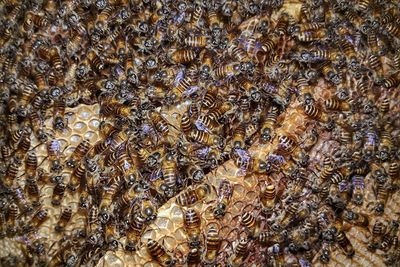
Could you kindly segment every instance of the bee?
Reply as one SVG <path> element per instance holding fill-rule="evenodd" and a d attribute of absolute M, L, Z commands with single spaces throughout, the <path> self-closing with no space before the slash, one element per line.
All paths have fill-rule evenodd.
<path fill-rule="evenodd" d="M 351 110 L 350 109 L 350 106 L 348 102 L 344 101 L 341 101 L 335 98 L 332 98 L 325 100 L 325 107 L 330 110 L 347 111 Z"/>
<path fill-rule="evenodd" d="M 33 206 L 39 206 L 40 204 L 40 190 L 37 183 L 35 176 L 31 176 L 27 178 L 26 181 L 25 189 L 31 201 Z"/>
<path fill-rule="evenodd" d="M 400 82 L 400 75 L 391 75 L 393 76 L 383 78 L 378 81 L 378 85 L 380 85 L 387 89 L 389 88 L 396 87 Z"/>
<path fill-rule="evenodd" d="M 178 195 L 176 199 L 176 203 L 181 206 L 191 206 L 207 197 L 207 196 L 211 191 L 211 187 L 207 184 L 202 184 L 194 188 L 189 188 L 184 191 Z"/>
<path fill-rule="evenodd" d="M 18 216 L 19 212 L 18 207 L 15 203 L 11 203 L 8 208 L 7 217 L 7 235 L 10 237 L 16 236 L 15 235 L 17 231 L 16 224 L 16 220 Z"/>
<path fill-rule="evenodd" d="M 199 74 L 201 79 L 203 80 L 207 80 L 211 78 L 213 65 L 214 60 L 213 58 L 213 54 L 208 50 L 204 49 L 200 54 L 200 63 Z"/>
<path fill-rule="evenodd" d="M 230 64 L 223 65 L 214 69 L 214 73 L 215 77 L 217 80 L 226 79 L 230 79 L 234 77 L 239 75 L 241 73 L 240 64 L 238 63 L 228 63 Z"/>
<path fill-rule="evenodd" d="M 271 141 L 274 136 L 273 130 L 274 128 L 274 126 L 277 120 L 278 112 L 278 108 L 274 106 L 272 107 L 271 107 L 265 119 L 260 128 L 261 128 L 260 133 L 260 142 L 263 143 Z"/>
<path fill-rule="evenodd" d="M 188 254 L 186 258 L 186 263 L 187 261 L 188 266 L 197 266 L 198 262 L 199 264 L 201 254 L 199 248 L 193 247 L 195 248 L 190 248 Z"/>
<path fill-rule="evenodd" d="M 319 258 L 320 261 L 325 264 L 329 263 L 330 259 L 330 245 L 328 243 L 324 242 L 322 246 L 321 253 L 321 254 Z"/>
<path fill-rule="evenodd" d="M 234 254 L 228 259 L 230 266 L 241 266 L 246 258 L 248 254 L 248 240 L 244 238 L 239 241 L 235 249 L 235 250 Z"/>
<path fill-rule="evenodd" d="M 160 265 L 165 266 L 173 266 L 175 265 L 175 261 L 158 242 L 152 239 L 148 239 L 146 246 L 149 253 Z"/>
<path fill-rule="evenodd" d="M 189 113 L 190 112 L 185 112 L 182 116 L 181 118 L 180 127 L 185 134 L 187 135 L 192 131 L 193 127 L 191 119 L 192 119 Z"/>
<path fill-rule="evenodd" d="M 38 28 L 43 28 L 47 26 L 48 22 L 48 20 L 43 16 L 38 15 L 28 11 L 27 16 L 31 21 L 34 26 Z"/>
<path fill-rule="evenodd" d="M 214 85 L 210 86 L 203 98 L 201 105 L 201 107 L 202 109 L 211 110 L 216 107 L 216 102 L 218 92 L 218 88 Z"/>
<path fill-rule="evenodd" d="M 385 28 L 386 32 L 393 36 L 393 37 L 400 38 L 400 28 L 397 23 L 391 22 L 384 24 L 384 30 Z"/>
<path fill-rule="evenodd" d="M 207 229 L 205 240 L 206 248 L 204 256 L 203 254 L 203 259 L 207 264 L 215 262 L 216 258 L 217 258 L 217 254 L 220 248 L 221 242 L 221 240 L 219 236 L 219 231 L 215 227 L 211 227 Z"/>
<path fill-rule="evenodd" d="M 177 167 L 175 159 L 169 156 L 168 156 L 163 160 L 162 165 L 162 171 L 164 180 L 167 187 L 174 191 L 176 190 L 177 174 Z"/>
<path fill-rule="evenodd" d="M 371 239 L 368 244 L 368 249 L 371 251 L 373 251 L 379 248 L 380 244 L 381 237 L 383 236 L 386 231 L 386 227 L 383 223 L 378 220 L 377 220 L 374 225 L 372 229 L 372 234 Z"/>
<path fill-rule="evenodd" d="M 246 93 L 252 101 L 257 102 L 259 102 L 261 99 L 261 94 L 259 88 L 253 84 L 253 83 L 246 80 L 242 82 L 241 83 L 240 87 L 245 90 Z"/>
<path fill-rule="evenodd" d="M 223 24 L 218 15 L 216 11 L 210 10 L 209 12 L 208 10 L 208 15 L 207 20 L 208 18 L 208 24 L 210 29 L 213 33 L 213 35 L 215 35 L 220 32 L 221 28 L 222 28 Z"/>
<path fill-rule="evenodd" d="M 146 220 L 140 216 L 136 216 L 130 220 L 129 225 L 127 231 L 127 242 L 125 247 L 127 251 L 132 251 L 136 250 L 136 245 L 139 241 L 146 222 Z"/>
<path fill-rule="evenodd" d="M 348 257 L 352 257 L 355 253 L 355 251 L 351 243 L 343 231 L 338 231 L 336 237 L 338 243 L 342 249 Z"/>
<path fill-rule="evenodd" d="M 155 220 L 157 216 L 157 212 L 156 208 L 152 202 L 151 203 L 150 199 L 143 199 L 141 205 L 141 211 L 142 217 L 144 217 L 148 223 Z"/>
<path fill-rule="evenodd" d="M 87 54 L 87 58 L 89 61 L 91 66 L 97 71 L 100 71 L 105 68 L 103 67 L 105 66 L 103 62 L 96 52 L 94 50 L 90 50 Z"/>
<path fill-rule="evenodd" d="M 85 140 L 82 140 L 74 150 L 70 157 L 66 162 L 67 167 L 71 168 L 72 169 L 77 167 L 77 165 L 81 160 L 88 152 L 92 147 L 88 140 L 84 139 Z"/>
<path fill-rule="evenodd" d="M 389 177 L 394 181 L 398 179 L 398 176 L 400 168 L 399 163 L 395 162 L 391 162 L 393 163 L 390 163 L 388 173 Z"/>
<path fill-rule="evenodd" d="M 72 208 L 68 206 L 62 211 L 59 219 L 55 227 L 55 231 L 59 233 L 64 231 L 66 227 L 72 216 Z"/>
<path fill-rule="evenodd" d="M 200 248 L 200 227 L 201 223 L 199 215 L 194 209 L 188 209 L 184 214 L 184 221 L 185 227 L 189 237 L 189 244 L 190 248 Z"/>
<path fill-rule="evenodd" d="M 201 5 L 196 5 L 193 11 L 190 22 L 187 25 L 188 29 L 192 31 L 197 30 L 201 28 L 201 19 L 203 15 L 204 11 Z"/>
<path fill-rule="evenodd" d="M 214 146 L 215 145 L 219 147 L 222 147 L 224 143 L 224 142 L 223 138 L 206 132 L 195 129 L 194 128 L 190 135 L 190 138 L 194 141 L 204 145 L 210 146 Z"/>
<path fill-rule="evenodd" d="M 215 217 L 219 219 L 223 217 L 225 214 L 227 207 L 228 206 L 233 193 L 233 189 L 231 184 L 226 180 L 222 180 L 220 183 L 217 193 L 218 197 L 218 201 L 216 207 L 215 207 L 213 212 Z"/>
<path fill-rule="evenodd" d="M 381 114 L 385 114 L 389 111 L 390 105 L 390 99 L 386 97 L 382 100 L 382 101 L 379 107 L 379 110 Z"/>
<path fill-rule="evenodd" d="M 10 137 L 10 144 L 12 147 L 16 147 L 16 145 L 20 142 L 22 138 L 25 134 L 25 131 L 22 129 L 21 129 L 11 132 Z"/>
<path fill-rule="evenodd" d="M 260 229 L 259 223 L 257 222 L 255 217 L 250 213 L 249 212 L 245 212 L 245 213 L 241 215 L 241 226 L 242 224 L 245 228 L 247 232 L 249 237 L 258 237 Z"/>
<path fill-rule="evenodd" d="M 29 226 L 30 228 L 37 229 L 49 218 L 48 210 L 46 209 L 40 209 L 34 214 L 30 221 Z"/>
<path fill-rule="evenodd" d="M 111 250 L 114 250 L 118 248 L 117 233 L 116 224 L 110 222 L 106 224 L 105 231 L 105 241 Z"/>
<path fill-rule="evenodd" d="M 179 49 L 181 50 L 176 50 L 172 52 L 170 52 L 168 56 L 169 60 L 173 63 L 189 63 L 193 61 L 197 57 L 197 53 L 193 50 L 189 49 Z"/>
<path fill-rule="evenodd" d="M 378 184 L 376 188 L 376 197 L 377 203 L 375 207 L 375 212 L 379 214 L 382 214 L 384 211 L 385 205 L 387 201 L 388 195 L 388 191 L 384 184 Z"/>
<path fill-rule="evenodd" d="M 63 198 L 66 186 L 63 182 L 59 182 L 58 184 L 57 182 L 53 190 L 52 199 L 51 201 L 52 205 L 57 206 L 59 206 L 61 203 L 62 198 Z"/>
<path fill-rule="evenodd" d="M 398 227 L 399 229 L 399 223 L 396 221 L 392 221 L 388 230 L 386 234 L 383 235 L 381 244 L 380 245 L 380 249 L 384 251 L 388 251 L 389 250 L 393 239 L 397 237 Z"/>
<path fill-rule="evenodd" d="M 380 138 L 381 136 L 380 142 L 378 148 L 378 154 L 379 158 L 383 161 L 386 161 L 390 159 L 391 153 L 393 148 L 393 144 L 392 137 L 390 133 L 386 131 L 382 131 Z"/>
<path fill-rule="evenodd" d="M 31 144 L 31 140 L 30 133 L 26 132 L 25 132 L 14 153 L 14 157 L 19 160 L 22 160 L 26 155 L 29 150 Z"/>
<path fill-rule="evenodd" d="M 99 207 L 100 207 L 100 214 L 99 212 L 100 217 L 100 221 L 104 224 L 105 224 L 110 220 L 111 216 L 110 211 L 110 207 L 113 199 L 117 192 L 120 185 L 119 184 L 117 180 L 118 179 L 114 179 L 109 187 L 105 189 L 104 193 L 101 200 Z"/>
<path fill-rule="evenodd" d="M 348 222 L 356 226 L 358 226 L 367 228 L 369 224 L 369 220 L 367 216 L 363 214 L 354 212 L 349 210 L 345 210 L 342 215 L 343 219 Z"/>
<path fill-rule="evenodd" d="M 304 109 L 304 113 L 311 118 L 319 121 L 324 123 L 328 123 L 329 122 L 329 118 L 327 114 L 322 111 L 314 105 L 306 105 L 302 108 Z"/>
<path fill-rule="evenodd" d="M 196 183 L 201 183 L 204 179 L 205 175 L 203 170 L 198 165 L 192 164 L 187 168 L 187 172 L 188 176 L 189 177 Z"/>
<path fill-rule="evenodd" d="M 166 99 L 166 103 L 170 105 L 174 104 L 175 103 L 181 99 L 184 93 L 184 92 L 188 91 L 190 87 L 192 84 L 192 79 L 188 76 L 181 80 L 180 80 L 178 84 L 172 88 L 170 92 L 168 92 Z"/>
<path fill-rule="evenodd" d="M 290 203 L 285 210 L 285 213 L 282 219 L 281 220 L 280 225 L 281 229 L 283 229 L 287 227 L 296 217 L 299 218 L 304 214 L 301 214 L 300 212 L 300 208 L 298 204 L 296 203 Z M 304 209 L 303 210 L 304 212 Z"/>
<path fill-rule="evenodd" d="M 21 163 L 20 161 L 14 161 L 8 165 L 7 170 L 6 176 L 4 178 L 3 182 L 6 187 L 10 188 L 13 184 L 16 177 L 22 164 Z"/>
<path fill-rule="evenodd" d="M 81 182 L 84 179 L 86 171 L 86 168 L 84 164 L 79 164 L 73 171 L 69 182 L 67 186 L 69 190 L 73 192 L 76 191 L 77 187 L 80 186 Z"/>
<path fill-rule="evenodd" d="M 65 115 L 65 111 L 66 105 L 65 101 L 61 100 L 57 100 L 54 102 L 53 111 L 53 128 L 60 131 L 66 128 L 67 126 L 67 121 L 64 116 Z"/>
<path fill-rule="evenodd" d="M 149 115 L 151 121 L 157 131 L 158 132 L 163 136 L 167 136 L 169 132 L 169 124 L 168 122 L 160 113 L 156 112 L 151 112 Z"/>
<path fill-rule="evenodd" d="M 210 40 L 206 37 L 208 36 L 190 36 L 192 37 L 188 37 L 183 40 L 183 44 L 184 44 L 189 47 L 203 48 L 207 46 L 209 41 Z"/>
<path fill-rule="evenodd" d="M 263 206 L 266 211 L 269 211 L 273 209 L 275 205 L 276 201 L 276 190 L 275 185 L 271 184 L 269 184 L 261 193 L 260 199 Z"/>
<path fill-rule="evenodd" d="M 29 119 L 30 117 L 30 123 L 34 134 L 41 143 L 42 143 L 46 142 L 48 138 L 46 133 L 44 132 L 43 127 L 43 122 L 40 118 L 38 114 L 38 112 L 32 111 L 30 114 Z"/>
<path fill-rule="evenodd" d="M 222 105 L 212 110 L 207 114 L 208 116 L 213 122 L 218 123 L 219 121 L 223 116 L 225 114 L 231 110 L 233 109 L 233 104 L 229 102 L 224 102 Z"/>

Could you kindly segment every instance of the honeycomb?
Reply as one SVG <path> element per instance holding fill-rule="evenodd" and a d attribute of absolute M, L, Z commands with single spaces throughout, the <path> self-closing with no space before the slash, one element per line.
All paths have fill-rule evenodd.
<path fill-rule="evenodd" d="M 239 0 L 207 1 L 113 0 L 55 1 L 51 0 L 22 2 L 7 0 L 0 3 L 0 69 L 1 102 L 0 231 L 0 266 L 350 266 L 399 266 L 400 248 L 398 241 L 399 214 L 400 110 L 400 37 L 399 4 L 395 1 L 363 0 L 348 1 L 288 0 L 245 1 Z M 204 177 L 195 177 L 191 167 L 204 173 Z M 32 182 L 38 185 L 37 202 Z M 29 162 L 34 155 L 38 164 Z"/>

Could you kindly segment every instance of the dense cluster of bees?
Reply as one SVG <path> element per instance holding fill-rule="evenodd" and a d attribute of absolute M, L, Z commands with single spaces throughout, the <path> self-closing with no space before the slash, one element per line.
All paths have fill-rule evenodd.
<path fill-rule="evenodd" d="M 370 232 L 368 247 L 371 253 L 379 251 L 389 267 L 400 260 L 400 247 L 398 243 L 399 219 L 387 220 L 383 217 L 387 203 L 399 190 L 399 171 L 400 7 L 398 1 L 364 0 L 307 0 L 300 2 L 298 12 L 289 12 L 290 3 L 279 0 L 174 1 L 164 0 L 136 0 L 26 1 L 4 0 L 1 4 L 1 172 L 0 235 L 21 245 L 22 256 L 9 255 L 0 259 L 2 265 L 61 266 L 94 265 L 108 251 L 122 250 L 129 255 L 143 248 L 153 260 L 161 265 L 243 266 L 251 264 L 266 266 L 310 266 L 314 262 L 330 264 L 332 251 L 338 250 L 350 258 L 355 256 L 355 249 L 346 233 L 349 227 L 358 227 Z M 241 181 L 250 176 L 257 176 L 257 193 L 248 209 L 243 209 L 230 226 L 240 232 L 234 240 L 221 236 L 219 223 L 232 209 L 235 182 L 224 176 L 216 186 L 207 178 L 231 161 Z M 146 228 L 157 219 L 158 211 L 167 202 L 181 208 L 187 239 L 186 252 L 170 251 L 158 240 L 141 238 Z M 67 157 L 57 136 L 69 128 L 70 109 L 78 105 L 100 105 L 99 141 L 94 142 L 84 137 Z M 50 231 L 55 238 L 43 237 L 38 231 L 56 210 L 60 213 Z M 208 218 L 216 223 L 204 225 L 204 212 L 196 207 L 197 203 L 208 203 L 212 208 Z M 66 230 L 77 215 L 85 218 L 84 227 Z M 48 154 L 39 160 L 36 150 L 42 145 Z M 43 193 L 43 186 L 51 187 L 51 193 Z M 76 198 L 78 205 L 74 206 L 67 200 Z M 42 202 L 50 197 L 49 205 Z"/>

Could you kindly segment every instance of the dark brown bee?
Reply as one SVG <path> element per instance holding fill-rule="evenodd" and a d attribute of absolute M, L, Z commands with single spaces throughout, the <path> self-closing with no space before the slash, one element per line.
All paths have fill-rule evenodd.
<path fill-rule="evenodd" d="M 49 218 L 48 211 L 47 209 L 40 209 L 35 213 L 30 221 L 30 227 L 36 229 L 42 224 Z"/>
<path fill-rule="evenodd" d="M 26 14 L 32 22 L 32 24 L 36 27 L 41 28 L 45 27 L 48 23 L 48 20 L 43 16 L 41 16 L 30 12 Z"/>
<path fill-rule="evenodd" d="M 149 239 L 146 246 L 147 246 L 147 251 L 148 249 L 150 255 L 159 263 L 163 266 L 173 266 L 175 265 L 175 261 L 165 250 L 157 241 L 150 239 Z"/>
<path fill-rule="evenodd" d="M 11 146 L 15 147 L 20 141 L 24 135 L 24 130 L 20 129 L 18 130 L 17 130 L 13 132 L 11 132 L 10 137 L 10 142 Z"/>
<path fill-rule="evenodd" d="M 33 176 L 31 176 L 27 178 L 26 181 L 25 189 L 31 201 L 33 206 L 38 206 L 40 203 L 40 190 L 35 177 Z"/>
<path fill-rule="evenodd" d="M 191 189 L 187 189 L 183 192 L 178 195 L 175 202 L 181 206 L 190 206 L 202 200 L 209 194 L 211 189 L 209 185 L 207 184 L 203 184 Z"/>
<path fill-rule="evenodd" d="M 388 251 L 389 250 L 392 243 L 392 241 L 396 236 L 397 238 L 398 227 L 399 229 L 399 223 L 396 221 L 392 221 L 388 230 L 386 234 L 382 236 L 382 241 L 380 245 L 380 249 L 384 251 Z"/>
<path fill-rule="evenodd" d="M 367 215 L 362 214 L 353 212 L 354 211 L 346 210 L 345 210 L 342 215 L 343 219 L 352 224 L 362 227 L 368 227 L 369 223 L 369 219 L 368 219 Z"/>
<path fill-rule="evenodd" d="M 218 92 L 218 88 L 215 86 L 210 86 L 203 98 L 203 100 L 201 105 L 202 109 L 209 109 L 207 110 L 213 109 L 216 105 L 216 97 Z"/>
<path fill-rule="evenodd" d="M 85 140 L 82 140 L 74 150 L 70 157 L 66 162 L 66 165 L 70 168 L 76 168 L 81 159 L 85 156 L 92 147 L 88 140 L 84 139 Z"/>
<path fill-rule="evenodd" d="M 229 259 L 230 265 L 233 266 L 241 266 L 246 258 L 248 254 L 248 240 L 246 239 L 241 239 L 237 245 L 234 253 Z"/>
<path fill-rule="evenodd" d="M 11 203 L 8 208 L 7 217 L 7 234 L 9 237 L 13 237 L 16 233 L 17 230 L 16 225 L 16 220 L 18 216 L 19 212 L 18 206 L 14 203 Z"/>
<path fill-rule="evenodd" d="M 326 100 L 325 101 L 325 106 L 327 109 L 334 110 L 344 111 L 348 111 L 350 110 L 350 106 L 349 103 L 342 101 L 339 100 L 335 98 L 331 98 Z"/>
<path fill-rule="evenodd" d="M 91 50 L 90 50 L 87 55 L 87 59 L 88 59 L 92 67 L 97 71 L 101 71 L 104 67 L 104 65 L 101 59 L 95 51 Z"/>
<path fill-rule="evenodd" d="M 15 161 L 11 163 L 10 163 L 8 167 L 7 168 L 7 173 L 3 181 L 4 181 L 4 185 L 9 188 L 12 187 L 12 186 L 21 166 L 21 162 L 19 161 Z"/>
<path fill-rule="evenodd" d="M 60 182 L 61 183 L 56 183 L 56 184 L 53 190 L 52 199 L 51 201 L 52 205 L 57 206 L 59 206 L 60 205 L 63 198 L 66 186 L 64 183 Z"/>
<path fill-rule="evenodd" d="M 219 231 L 215 227 L 211 227 L 207 230 L 206 235 L 205 242 L 206 246 L 206 250 L 204 255 L 203 258 L 204 262 L 208 263 L 212 263 L 216 261 L 218 251 L 219 251 L 221 243 L 221 240 L 219 236 Z"/>
<path fill-rule="evenodd" d="M 348 257 L 353 257 L 355 253 L 355 251 L 351 243 L 348 239 L 346 235 L 343 231 L 338 231 L 336 238 L 338 243 L 342 249 Z"/>
<path fill-rule="evenodd" d="M 61 213 L 60 217 L 55 227 L 55 231 L 58 232 L 62 232 L 66 229 L 65 228 L 70 220 L 72 216 L 72 208 L 70 207 L 66 207 Z"/>
<path fill-rule="evenodd" d="M 374 225 L 372 229 L 372 235 L 371 239 L 368 244 L 368 249 L 372 251 L 373 251 L 380 247 L 380 242 L 381 238 L 384 234 L 386 230 L 386 228 L 384 224 L 378 220 L 377 220 Z"/>
<path fill-rule="evenodd" d="M 199 249 L 195 247 L 190 249 L 187 256 L 186 261 L 189 267 L 190 266 L 195 266 L 200 262 L 200 258 L 201 254 Z"/>

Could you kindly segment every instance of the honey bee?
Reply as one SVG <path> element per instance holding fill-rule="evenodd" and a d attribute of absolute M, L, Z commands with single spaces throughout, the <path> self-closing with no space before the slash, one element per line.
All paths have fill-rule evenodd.
<path fill-rule="evenodd" d="M 149 117 L 156 130 L 163 136 L 167 136 L 169 132 L 169 124 L 168 122 L 160 113 L 156 112 L 151 112 L 149 115 Z"/>
<path fill-rule="evenodd" d="M 246 258 L 248 254 L 248 240 L 246 239 L 241 239 L 237 245 L 235 249 L 235 250 L 234 254 L 230 257 L 228 261 L 231 266 L 241 266 Z"/>
<path fill-rule="evenodd" d="M 196 183 L 201 183 L 204 179 L 205 175 L 203 170 L 197 165 L 193 164 L 191 164 L 187 169 L 187 173 L 190 178 Z"/>
<path fill-rule="evenodd" d="M 66 186 L 63 182 L 59 182 L 58 184 L 57 182 L 53 190 L 52 199 L 51 201 L 52 205 L 57 206 L 59 206 L 64 195 Z"/>
<path fill-rule="evenodd" d="M 66 162 L 67 167 L 71 168 L 72 169 L 77 167 L 77 165 L 81 160 L 88 152 L 92 147 L 88 140 L 84 139 L 85 140 L 82 140 L 74 150 L 70 157 Z"/>
<path fill-rule="evenodd" d="M 7 235 L 10 237 L 16 236 L 15 235 L 17 231 L 16 224 L 16 220 L 19 213 L 18 207 L 15 203 L 11 203 L 8 208 L 7 217 Z"/>
<path fill-rule="evenodd" d="M 166 185 L 170 190 L 174 191 L 176 190 L 177 176 L 177 167 L 175 159 L 167 155 L 167 157 L 163 160 L 162 165 L 162 171 L 164 180 Z"/>
<path fill-rule="evenodd" d="M 127 242 L 125 247 L 127 251 L 132 251 L 136 250 L 136 246 L 140 239 L 141 233 L 144 228 L 146 221 L 145 219 L 139 216 L 135 216 L 134 218 L 130 220 L 129 225 L 127 231 Z"/>
<path fill-rule="evenodd" d="M 118 179 L 114 179 L 111 185 L 107 188 L 106 188 L 101 200 L 99 208 L 100 208 L 100 212 L 99 214 L 101 222 L 105 224 L 109 221 L 112 215 L 111 214 L 110 207 L 113 199 L 118 190 L 119 186 L 120 186 L 117 180 Z"/>
<path fill-rule="evenodd" d="M 372 251 L 373 251 L 379 248 L 380 244 L 381 237 L 383 236 L 386 231 L 386 227 L 381 221 L 377 220 L 374 225 L 372 229 L 372 234 L 371 239 L 368 244 L 368 249 Z"/>
<path fill-rule="evenodd" d="M 380 249 L 384 251 L 388 251 L 390 248 L 391 243 L 392 245 L 392 240 L 397 237 L 398 227 L 399 229 L 399 223 L 396 221 L 392 221 L 386 234 L 383 235 L 381 244 L 380 245 Z"/>
<path fill-rule="evenodd" d="M 178 195 L 176 199 L 176 203 L 181 206 L 191 206 L 200 201 L 204 199 L 210 193 L 211 189 L 209 185 L 207 184 L 202 184 L 194 188 L 187 189 Z"/>
<path fill-rule="evenodd" d="M 376 197 L 377 203 L 375 207 L 375 212 L 379 214 L 382 214 L 384 211 L 385 205 L 387 201 L 388 197 L 388 189 L 382 184 L 378 184 L 376 188 Z"/>
<path fill-rule="evenodd" d="M 185 227 L 189 237 L 189 244 L 190 248 L 199 248 L 200 246 L 200 224 L 201 224 L 199 215 L 198 214 L 195 209 L 188 209 L 184 214 L 184 221 Z"/>
<path fill-rule="evenodd" d="M 149 239 L 146 246 L 149 253 L 157 262 L 163 266 L 173 266 L 175 265 L 175 261 L 166 251 L 158 242 L 152 239 Z"/>
<path fill-rule="evenodd" d="M 260 230 L 259 222 L 256 219 L 251 213 L 247 212 L 245 212 L 245 213 L 241 215 L 241 223 L 245 228 L 249 237 L 256 238 L 259 236 Z"/>
<path fill-rule="evenodd" d="M 171 62 L 176 63 L 188 63 L 193 61 L 197 57 L 197 53 L 193 50 L 187 49 L 180 49 L 182 50 L 177 50 L 169 53 L 168 57 Z"/>
<path fill-rule="evenodd" d="M 330 119 L 327 114 L 322 111 L 314 105 L 306 105 L 302 108 L 304 108 L 304 113 L 311 118 L 319 121 L 324 123 L 328 123 Z"/>
<path fill-rule="evenodd" d="M 7 173 L 3 181 L 4 185 L 9 188 L 13 185 L 15 179 L 19 171 L 21 165 L 22 165 L 20 161 L 15 161 L 11 163 L 10 163 L 8 167 L 7 168 Z"/>
<path fill-rule="evenodd" d="M 214 146 L 223 147 L 224 143 L 224 139 L 221 137 L 202 131 L 195 129 L 191 132 L 190 137 L 190 138 L 194 141 L 204 145 L 210 146 Z"/>
<path fill-rule="evenodd" d="M 204 109 L 210 110 L 216 107 L 216 102 L 218 92 L 218 88 L 214 85 L 211 85 L 205 94 L 203 98 L 203 100 L 201 104 L 201 108 Z"/>
<path fill-rule="evenodd" d="M 355 253 L 355 251 L 351 243 L 348 239 L 346 235 L 343 231 L 338 231 L 336 237 L 338 243 L 342 249 L 348 257 L 353 257 Z"/>
<path fill-rule="evenodd" d="M 182 97 L 184 93 L 184 92 L 188 91 L 190 87 L 192 84 L 192 79 L 188 76 L 183 79 L 179 81 L 177 85 L 172 88 L 170 92 L 169 91 L 166 97 L 166 103 L 170 105 L 171 105 L 179 101 Z"/>
<path fill-rule="evenodd" d="M 55 231 L 58 232 L 62 232 L 66 229 L 65 228 L 70 220 L 72 216 L 72 208 L 68 206 L 62 211 L 59 219 L 55 227 Z"/>
<path fill-rule="evenodd" d="M 355 225 L 356 226 L 364 227 L 368 227 L 369 223 L 369 220 L 367 216 L 363 214 L 354 212 L 350 210 L 345 210 L 342 215 L 343 219 L 348 222 Z"/>
<path fill-rule="evenodd" d="M 196 47 L 202 48 L 206 47 L 208 45 L 209 39 L 205 36 L 191 36 L 193 37 L 188 37 L 183 40 L 183 43 L 187 46 L 192 47 Z"/>
<path fill-rule="evenodd" d="M 276 201 L 276 190 L 275 185 L 271 184 L 269 184 L 261 193 L 260 199 L 263 206 L 266 211 L 269 211 L 273 209 L 275 205 Z"/>
<path fill-rule="evenodd" d="M 58 100 L 54 102 L 53 111 L 53 116 L 54 120 L 53 123 L 53 128 L 56 130 L 60 130 L 60 131 L 66 128 L 67 126 L 67 121 L 65 118 L 65 111 L 66 105 L 65 101 L 59 100 Z"/>
<path fill-rule="evenodd" d="M 219 236 L 219 231 L 215 227 L 211 227 L 207 229 L 205 240 L 206 248 L 204 256 L 203 254 L 203 259 L 205 263 L 210 264 L 210 263 L 214 263 L 217 257 L 217 254 L 220 248 L 221 242 L 221 240 Z"/>
<path fill-rule="evenodd" d="M 382 161 L 386 161 L 390 159 L 390 157 L 393 147 L 393 143 L 391 134 L 385 131 L 381 133 L 381 137 L 380 142 L 378 148 L 378 156 Z"/>
<path fill-rule="evenodd" d="M 27 178 L 26 181 L 25 189 L 31 201 L 33 206 L 35 207 L 40 205 L 40 190 L 38 186 L 36 178 L 33 176 L 31 176 Z"/>
<path fill-rule="evenodd" d="M 231 197 L 232 197 L 233 189 L 230 183 L 226 180 L 222 180 L 220 183 L 218 190 L 217 189 L 218 201 L 216 206 L 214 209 L 214 216 L 219 219 L 223 217 L 225 214 L 227 207 L 229 204 Z"/>
<path fill-rule="evenodd" d="M 49 218 L 48 210 L 46 209 L 40 209 L 35 213 L 30 221 L 29 226 L 30 228 L 37 229 Z"/>
<path fill-rule="evenodd" d="M 230 64 L 223 65 L 214 69 L 214 73 L 215 77 L 217 80 L 226 79 L 231 79 L 237 76 L 241 73 L 240 64 L 238 63 L 228 63 Z"/>
<path fill-rule="evenodd" d="M 187 28 L 192 31 L 197 30 L 201 28 L 201 19 L 203 15 L 204 11 L 202 6 L 200 5 L 196 5 L 193 11 L 190 22 L 187 24 Z"/>
<path fill-rule="evenodd" d="M 67 186 L 70 191 L 75 191 L 79 185 L 80 185 L 84 178 L 86 172 L 86 168 L 84 164 L 79 164 L 73 171 L 71 175 L 71 178 Z"/>
<path fill-rule="evenodd" d="M 274 136 L 273 130 L 274 128 L 274 126 L 277 120 L 278 112 L 278 108 L 274 106 L 272 107 L 271 107 L 265 119 L 260 128 L 261 128 L 260 133 L 260 142 L 264 143 L 267 142 L 271 141 Z"/>
<path fill-rule="evenodd" d="M 111 250 L 114 250 L 118 248 L 117 233 L 116 224 L 114 223 L 110 223 L 110 222 L 106 224 L 105 235 L 105 241 Z"/>

